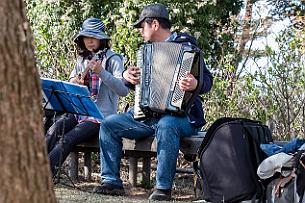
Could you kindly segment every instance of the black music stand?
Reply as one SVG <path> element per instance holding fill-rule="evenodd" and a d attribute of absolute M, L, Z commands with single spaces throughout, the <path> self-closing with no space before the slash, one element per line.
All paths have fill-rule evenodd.
<path fill-rule="evenodd" d="M 82 85 L 78 85 L 76 84 L 55 79 L 41 78 L 41 82 L 43 99 L 43 108 L 46 110 L 52 110 L 57 112 L 66 113 L 70 113 L 80 115 L 90 116 L 94 117 L 98 119 L 103 119 L 104 117 L 96 105 L 90 97 L 90 93 L 87 87 Z M 57 182 L 60 182 L 61 165 L 59 165 L 59 169 L 57 173 Z M 65 174 L 73 185 L 75 187 L 74 183 L 68 175 L 69 174 Z"/>
<path fill-rule="evenodd" d="M 55 79 L 41 78 L 42 91 L 44 102 L 44 109 L 53 110 L 59 112 L 70 113 L 80 115 L 90 116 L 94 117 L 98 119 L 103 119 L 104 117 L 90 97 L 90 93 L 87 87 L 82 85 L 78 85 L 73 83 L 57 80 Z"/>

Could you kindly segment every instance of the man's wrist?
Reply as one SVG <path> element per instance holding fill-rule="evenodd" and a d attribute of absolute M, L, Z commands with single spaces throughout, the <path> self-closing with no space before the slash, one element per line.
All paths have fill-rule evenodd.
<path fill-rule="evenodd" d="M 126 70 L 126 68 L 122 73 L 122 78 L 124 78 L 127 82 L 125 74 Z"/>

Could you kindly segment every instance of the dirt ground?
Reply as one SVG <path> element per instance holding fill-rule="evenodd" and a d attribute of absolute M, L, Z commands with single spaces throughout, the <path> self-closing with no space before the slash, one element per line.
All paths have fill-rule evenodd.
<path fill-rule="evenodd" d="M 122 178 L 126 195 L 121 197 L 108 196 L 97 194 L 92 193 L 93 187 L 100 185 L 100 181 L 98 163 L 94 167 L 92 175 L 92 179 L 89 181 L 85 181 L 82 175 L 82 171 L 80 171 L 80 176 L 78 181 L 73 181 L 73 183 L 63 174 L 60 179 L 60 183 L 55 184 L 55 189 L 57 200 L 61 203 L 65 203 L 80 202 L 84 203 L 113 202 L 132 202 L 136 203 L 143 202 L 151 202 L 147 200 L 149 196 L 152 192 L 155 181 L 155 170 L 152 170 L 151 179 L 152 185 L 146 189 L 140 186 L 141 184 L 139 181 L 137 187 L 131 187 L 128 181 L 128 171 L 127 162 L 123 161 L 121 167 L 121 178 Z M 173 201 L 186 202 L 191 202 L 195 199 L 193 185 L 193 174 L 185 173 L 177 173 L 174 180 L 172 191 L 172 197 Z M 138 182 L 141 178 L 139 173 Z M 155 168 L 154 164 L 151 168 Z M 183 167 L 189 167 L 188 165 Z M 72 187 L 74 183 L 75 187 Z M 182 164 L 178 162 L 180 165 Z"/>

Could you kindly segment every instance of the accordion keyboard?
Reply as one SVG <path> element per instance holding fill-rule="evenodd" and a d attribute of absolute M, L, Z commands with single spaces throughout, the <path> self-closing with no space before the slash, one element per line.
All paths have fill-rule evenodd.
<path fill-rule="evenodd" d="M 140 119 L 145 117 L 145 115 L 141 109 L 140 107 L 141 93 L 141 81 L 140 84 L 136 85 L 135 88 L 135 95 L 134 104 L 135 102 L 134 109 L 134 118 L 136 119 Z M 142 75 L 142 68 L 140 67 L 143 67 L 143 57 L 142 50 L 139 50 L 137 53 L 137 67 L 139 67 L 141 71 L 140 75 L 141 73 Z"/>

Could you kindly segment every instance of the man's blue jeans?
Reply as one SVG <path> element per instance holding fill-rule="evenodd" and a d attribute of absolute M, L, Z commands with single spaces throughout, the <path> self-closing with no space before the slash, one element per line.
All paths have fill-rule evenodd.
<path fill-rule="evenodd" d="M 134 139 L 138 139 L 154 135 L 156 135 L 157 143 L 157 158 L 158 162 L 157 166 L 156 185 L 156 189 L 171 189 L 176 170 L 176 164 L 179 151 L 180 138 L 190 136 L 197 133 L 198 130 L 190 124 L 187 117 L 179 117 L 167 115 L 163 116 L 159 119 L 150 120 L 149 122 L 142 122 L 134 120 L 132 112 L 126 112 L 128 113 L 113 115 L 109 116 L 103 120 L 100 125 L 100 153 L 102 169 L 101 170 L 102 183 L 108 183 L 120 186 L 122 186 L 122 182 L 120 178 L 120 163 L 122 155 L 122 138 Z"/>

